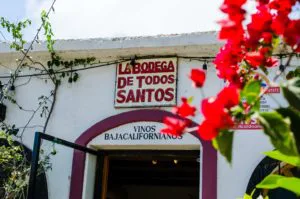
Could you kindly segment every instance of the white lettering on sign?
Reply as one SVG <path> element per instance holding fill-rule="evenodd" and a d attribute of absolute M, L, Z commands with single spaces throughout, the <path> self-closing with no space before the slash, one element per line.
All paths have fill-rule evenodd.
<path fill-rule="evenodd" d="M 115 100 L 115 107 L 131 107 L 154 106 L 172 106 L 176 105 L 177 63 L 177 58 L 158 58 L 156 59 L 149 59 L 137 60 L 135 64 L 131 66 L 130 62 L 124 62 L 117 65 L 116 79 Z"/>

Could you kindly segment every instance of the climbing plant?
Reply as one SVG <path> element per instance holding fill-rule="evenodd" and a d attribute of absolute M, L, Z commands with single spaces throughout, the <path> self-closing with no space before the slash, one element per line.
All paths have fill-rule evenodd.
<path fill-rule="evenodd" d="M 16 69 L 10 75 L 8 81 L 0 80 L 0 101 L 3 108 L 5 103 L 11 103 L 17 106 L 20 111 L 30 112 L 31 116 L 27 120 L 25 127 L 18 127 L 14 124 L 8 124 L 5 120 L 0 122 L 0 127 L 2 131 L 0 131 L 0 169 L 5 173 L 4 177 L 0 181 L 0 197 L 5 199 L 26 198 L 27 187 L 29 179 L 30 163 L 28 159 L 24 148 L 22 144 L 24 133 L 28 128 L 33 128 L 29 125 L 36 114 L 45 119 L 44 125 L 40 126 L 43 133 L 47 133 L 47 127 L 57 100 L 57 95 L 60 86 L 66 78 L 66 83 L 75 83 L 79 80 L 78 67 L 84 67 L 94 65 L 96 60 L 94 57 L 81 58 L 81 57 L 70 60 L 65 60 L 55 51 L 54 46 L 55 42 L 52 27 L 49 18 L 50 13 L 54 11 L 53 9 L 55 1 L 53 3 L 47 12 L 43 10 L 41 13 L 41 25 L 33 39 L 26 50 L 24 47 L 27 42 L 23 39 L 23 32 L 31 23 L 29 19 L 17 23 L 13 23 L 3 17 L 0 17 L 0 30 L 2 36 L 4 31 L 12 37 L 13 41 L 4 41 L 9 43 L 10 48 L 21 53 L 21 57 L 17 61 Z M 52 89 L 48 95 L 41 95 L 37 100 L 37 109 L 28 109 L 20 105 L 15 97 L 18 87 L 27 85 L 33 77 L 43 77 L 42 79 L 45 84 L 52 84 Z M 50 60 L 45 63 L 41 61 L 37 60 L 30 56 L 30 52 L 33 48 L 33 43 L 40 43 L 39 36 L 41 32 L 44 32 L 44 36 L 49 54 Z M 39 161 L 38 175 L 52 168 L 51 157 L 57 153 L 53 144 L 52 149 L 48 154 L 42 150 L 41 152 L 42 157 Z M 28 76 L 28 81 L 23 85 L 15 85 L 23 70 L 27 70 L 36 71 Z M 13 66 L 8 67 L 13 71 Z M 19 141 L 22 145 L 18 144 Z"/>

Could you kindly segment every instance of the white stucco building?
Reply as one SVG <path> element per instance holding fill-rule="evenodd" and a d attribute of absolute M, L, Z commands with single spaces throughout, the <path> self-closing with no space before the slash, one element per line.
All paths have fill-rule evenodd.
<path fill-rule="evenodd" d="M 223 44 L 218 41 L 216 32 L 197 33 L 148 37 L 117 38 L 109 39 L 57 40 L 55 47 L 59 55 L 65 60 L 88 57 L 94 57 L 104 66 L 78 71 L 79 81 L 71 84 L 65 80 L 59 88 L 55 107 L 47 129 L 47 134 L 97 150 L 103 155 L 101 161 L 94 156 L 55 144 L 57 154 L 51 158 L 52 169 L 46 172 L 49 199 L 88 199 L 97 198 L 113 198 L 146 199 L 151 198 L 196 199 L 230 199 L 242 197 L 246 190 L 253 171 L 264 157 L 262 152 L 272 150 L 270 142 L 260 129 L 238 129 L 234 137 L 233 162 L 230 166 L 224 158 L 214 151 L 210 142 L 201 140 L 196 133 L 177 138 L 159 134 L 159 130 L 163 127 L 162 121 L 165 116 L 171 115 L 171 105 L 179 104 L 181 96 L 194 97 L 193 103 L 198 109 L 202 97 L 198 89 L 193 88 L 188 76 L 190 70 L 202 66 L 205 60 L 208 62 L 207 77 L 203 90 L 206 97 L 215 95 L 225 85 L 218 77 L 211 61 Z M 48 96 L 53 86 L 40 77 L 19 77 L 15 83 L 15 99 L 23 109 L 34 110 L 40 105 L 38 99 L 41 95 Z M 4 82 L 9 79 L 2 76 L 10 75 L 16 65 L 16 59 L 23 55 L 12 52 L 6 44 L 0 44 L 0 58 L 1 68 L 0 80 Z M 29 111 L 22 111 L 14 104 L 4 101 L 7 107 L 6 122 L 23 128 L 33 114 Z M 32 150 L 35 131 L 41 131 L 46 118 L 40 116 L 41 110 L 38 110 L 23 134 L 23 144 Z M 124 68 L 127 64 L 119 60 L 135 57 L 135 62 L 149 67 L 153 64 L 161 70 L 120 74 L 120 63 Z M 50 58 L 44 43 L 41 45 L 35 43 L 29 56 L 44 63 Z M 135 100 L 127 99 L 130 92 L 144 97 L 143 88 L 153 100 L 140 98 Z M 264 106 L 270 109 L 276 106 L 271 97 L 265 97 Z M 45 140 L 41 146 L 46 150 L 51 150 L 52 144 Z M 20 75 L 32 74 L 39 71 L 23 69 Z M 285 103 L 279 93 L 272 93 L 280 102 Z M 202 119 L 199 113 L 194 119 L 195 124 Z M 171 63 L 171 70 L 161 69 Z M 157 76 L 159 82 L 155 83 L 153 76 Z M 145 81 L 149 75 L 149 83 Z M 120 85 L 123 80 L 128 82 Z M 140 84 L 137 76 L 141 77 Z"/>

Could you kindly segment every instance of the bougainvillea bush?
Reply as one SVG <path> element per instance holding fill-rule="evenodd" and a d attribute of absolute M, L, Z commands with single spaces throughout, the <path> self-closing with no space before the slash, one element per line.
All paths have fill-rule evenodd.
<path fill-rule="evenodd" d="M 244 8 L 248 0 L 225 0 L 219 10 L 226 14 L 226 18 L 219 21 L 220 26 L 219 39 L 226 41 L 213 62 L 219 78 L 225 81 L 226 85 L 217 95 L 203 99 L 200 107 L 194 107 L 189 104 L 190 99 L 182 98 L 181 106 L 175 107 L 173 111 L 184 119 L 179 119 L 167 117 L 164 122 L 166 126 L 161 133 L 180 135 L 189 130 L 190 119 L 198 113 L 204 117 L 196 129 L 203 140 L 211 140 L 213 145 L 227 160 L 231 162 L 232 145 L 235 125 L 255 119 L 263 128 L 264 132 L 270 139 L 276 150 L 265 154 L 271 157 L 286 162 L 300 168 L 300 88 L 299 67 L 294 71 L 289 73 L 288 80 L 281 85 L 284 96 L 289 103 L 289 107 L 281 107 L 270 112 L 260 112 L 260 98 L 268 91 L 269 87 L 261 88 L 262 79 L 267 78 L 269 69 L 277 67 L 277 75 L 271 81 L 275 82 L 283 74 L 293 58 L 298 57 L 300 52 L 300 23 L 299 14 L 300 0 L 257 0 L 255 13 L 250 15 L 250 19 L 248 23 L 245 19 L 248 14 Z M 292 177 L 287 177 L 276 175 L 269 175 L 256 187 L 270 189 L 281 187 L 294 192 L 300 196 L 300 179 Z M 205 72 L 200 69 L 192 69 L 190 75 L 193 84 L 198 90 L 205 84 Z M 279 56 L 278 47 L 285 50 Z M 285 57 L 285 63 L 277 59 Z"/>

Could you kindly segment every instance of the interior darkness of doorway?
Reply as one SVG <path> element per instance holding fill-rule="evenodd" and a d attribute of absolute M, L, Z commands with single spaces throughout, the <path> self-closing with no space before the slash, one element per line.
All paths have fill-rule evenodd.
<path fill-rule="evenodd" d="M 107 187 L 106 195 L 105 199 L 151 199 L 163 199 L 168 198 L 177 199 L 198 199 L 199 197 L 200 168 L 199 163 L 200 151 L 198 150 L 181 151 L 143 150 L 131 150 L 127 151 L 103 151 L 103 157 L 107 157 L 108 161 L 107 170 L 108 173 L 106 182 L 103 182 L 103 176 L 101 177 L 102 181 L 96 185 L 96 191 L 100 187 Z M 98 169 L 102 170 L 98 174 L 103 175 L 103 170 L 105 166 L 102 165 L 104 158 L 99 158 L 103 161 L 98 161 Z"/>

